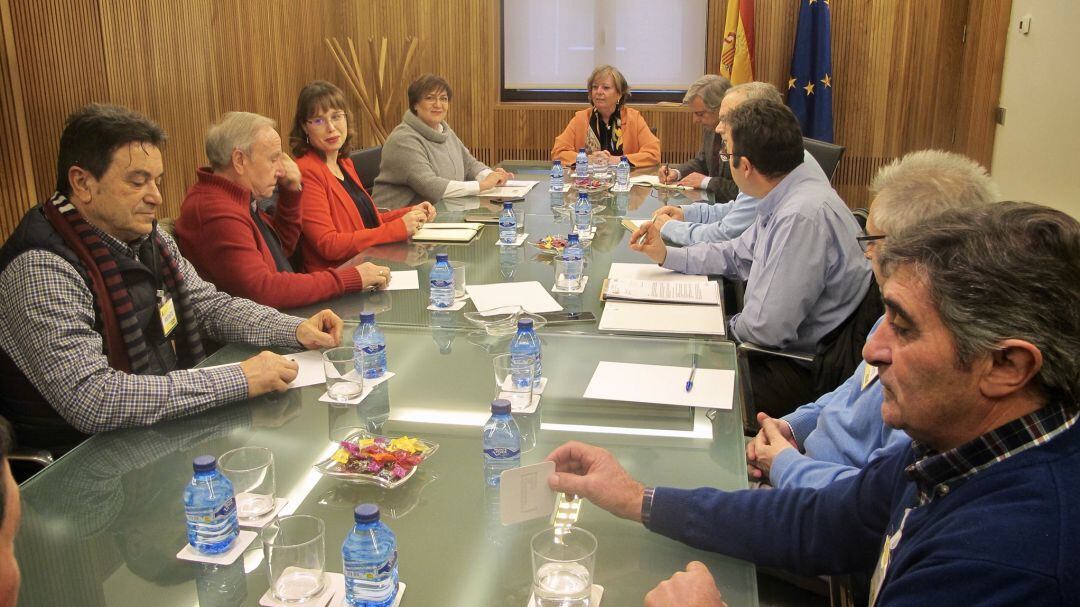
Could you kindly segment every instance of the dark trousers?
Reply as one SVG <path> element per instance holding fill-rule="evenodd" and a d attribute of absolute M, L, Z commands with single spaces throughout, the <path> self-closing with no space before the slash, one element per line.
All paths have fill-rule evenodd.
<path fill-rule="evenodd" d="M 813 401 L 826 391 L 819 391 L 815 386 L 813 369 L 798 362 L 777 356 L 755 356 L 749 363 L 749 376 L 756 410 L 767 414 L 771 417 L 779 417 L 793 411 L 800 406 Z M 756 420 L 747 420 L 747 428 L 756 428 Z"/>

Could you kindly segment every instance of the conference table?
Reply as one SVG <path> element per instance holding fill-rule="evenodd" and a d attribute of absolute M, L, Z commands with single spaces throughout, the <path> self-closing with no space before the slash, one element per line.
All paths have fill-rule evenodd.
<path fill-rule="evenodd" d="M 514 607 L 527 604 L 531 582 L 530 537 L 552 521 L 539 519 L 511 526 L 501 526 L 499 495 L 484 480 L 480 433 L 495 391 L 492 356 L 506 351 L 510 337 L 490 336 L 454 316 L 453 322 L 430 321 L 423 284 L 420 291 L 390 292 L 394 300 L 377 315 L 387 337 L 388 369 L 396 375 L 378 386 L 357 406 L 320 402 L 325 387 L 314 385 L 250 399 L 151 427 L 102 433 L 89 439 L 23 485 L 23 525 L 15 547 L 23 574 L 20 606 L 93 605 L 256 605 L 269 585 L 258 539 L 232 566 L 197 564 L 175 558 L 186 541 L 181 495 L 195 457 L 249 445 L 269 447 L 274 453 L 278 496 L 289 500 L 283 512 L 316 515 L 326 524 L 326 571 L 341 572 L 340 546 L 352 523 L 352 509 L 360 502 L 376 502 L 398 539 L 400 579 L 407 585 L 401 604 L 405 607 L 444 605 Z M 741 415 L 737 393 L 731 410 L 591 399 L 583 396 L 599 361 L 685 366 L 696 356 L 700 369 L 735 369 L 735 352 L 729 340 L 710 338 L 602 334 L 591 323 L 545 326 L 541 331 L 547 385 L 536 412 L 513 414 L 523 433 L 522 464 L 537 463 L 566 440 L 580 440 L 608 448 L 633 475 L 646 484 L 733 490 L 746 488 Z M 651 588 L 695 559 L 709 565 L 729 605 L 757 605 L 755 571 L 752 564 L 687 547 L 584 502 L 575 522 L 598 536 L 595 582 L 605 587 L 603 606 L 638 605 Z M 312 465 L 330 455 L 339 439 L 358 429 L 387 436 L 411 435 L 440 445 L 403 486 L 388 489 L 323 477 Z M 471 281 L 505 280 L 489 239 L 496 230 L 484 228 L 482 236 L 458 251 L 472 261 Z M 595 248 L 587 272 L 599 284 L 612 260 L 643 261 L 625 255 L 626 231 L 613 213 L 611 245 Z M 355 328 L 354 312 L 380 295 L 360 294 L 325 304 L 347 317 L 346 336 Z M 551 268 L 541 259 L 518 259 L 513 275 L 551 284 Z M 232 344 L 211 355 L 202 365 L 234 363 L 254 354 L 257 348 Z M 554 215 L 533 207 L 526 218 L 526 231 L 558 225 Z M 647 201 L 624 212 L 644 218 L 660 201 Z M 599 311 L 598 298 L 587 290 L 581 308 Z M 441 201 L 440 219 L 452 220 L 454 211 Z"/>

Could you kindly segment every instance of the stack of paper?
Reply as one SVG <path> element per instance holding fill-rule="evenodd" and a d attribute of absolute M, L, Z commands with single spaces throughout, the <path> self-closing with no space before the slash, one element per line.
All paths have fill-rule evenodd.
<path fill-rule="evenodd" d="M 702 285 L 703 292 L 716 293 L 716 301 L 705 305 L 691 305 L 680 303 L 645 303 L 638 301 L 607 301 L 598 326 L 600 331 L 646 333 L 725 335 L 725 324 L 723 311 L 719 296 L 719 284 L 708 280 L 705 276 L 686 275 L 651 264 L 613 263 L 610 268 L 608 282 L 645 281 L 652 283 L 673 283 L 685 288 L 690 285 Z"/>
<path fill-rule="evenodd" d="M 539 182 L 535 181 L 528 181 L 510 180 L 503 186 L 496 187 L 482 192 L 477 196 L 483 198 L 522 198 Z"/>
<path fill-rule="evenodd" d="M 622 220 L 621 224 L 627 229 L 633 232 L 640 228 L 642 225 L 651 221 L 650 219 L 631 219 L 627 218 Z"/>
<path fill-rule="evenodd" d="M 610 278 L 603 283 L 602 298 L 609 300 L 621 300 L 666 303 L 675 303 L 709 305 L 720 305 L 719 283 L 712 281 L 689 281 L 685 282 L 637 280 Z"/>
<path fill-rule="evenodd" d="M 431 223 L 424 226 L 412 236 L 412 240 L 417 241 L 458 242 L 468 242 L 474 238 L 484 226 L 479 223 Z"/>

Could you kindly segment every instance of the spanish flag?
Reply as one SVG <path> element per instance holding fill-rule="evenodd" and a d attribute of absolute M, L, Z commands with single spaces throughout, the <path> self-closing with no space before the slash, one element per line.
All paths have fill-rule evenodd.
<path fill-rule="evenodd" d="M 726 77 L 734 84 L 739 84 L 753 81 L 754 15 L 754 0 L 728 0 L 725 16 L 724 36 L 721 57 L 720 75 Z"/>

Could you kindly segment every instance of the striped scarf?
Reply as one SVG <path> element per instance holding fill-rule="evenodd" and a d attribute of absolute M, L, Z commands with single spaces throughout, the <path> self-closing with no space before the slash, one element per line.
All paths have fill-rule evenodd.
<path fill-rule="evenodd" d="M 121 276 L 118 266 L 107 245 L 64 195 L 58 192 L 43 205 L 45 217 L 71 250 L 76 254 L 89 275 L 95 303 L 104 326 L 104 336 L 110 367 L 122 371 L 137 374 L 146 374 L 150 367 L 150 350 L 137 320 L 133 302 Z M 205 354 L 186 283 L 175 260 L 155 228 L 152 234 L 153 242 L 164 261 L 161 270 L 164 286 L 173 299 L 178 321 L 177 353 L 180 366 L 187 368 L 201 361 Z"/>

